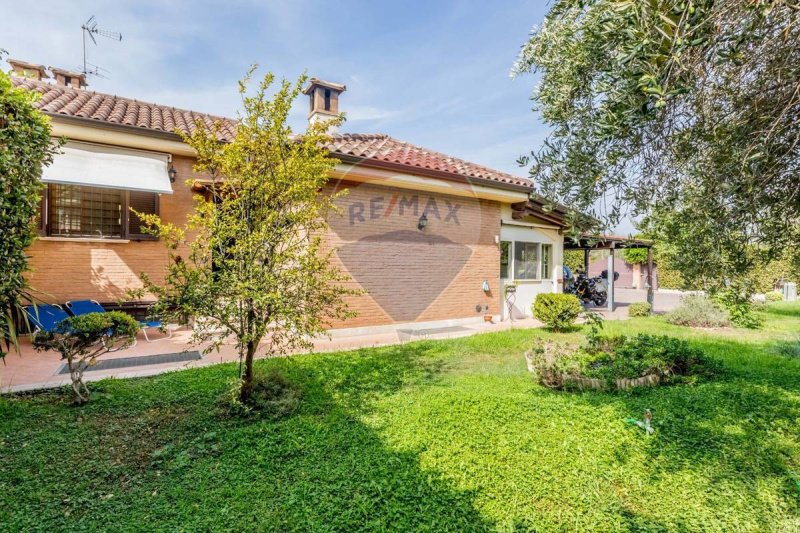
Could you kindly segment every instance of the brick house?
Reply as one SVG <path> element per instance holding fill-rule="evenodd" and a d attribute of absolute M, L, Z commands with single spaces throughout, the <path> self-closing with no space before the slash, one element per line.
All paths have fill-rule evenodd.
<path fill-rule="evenodd" d="M 527 180 L 404 142 L 385 135 L 332 133 L 329 150 L 339 161 L 329 181 L 329 190 L 345 188 L 350 192 L 340 200 L 341 213 L 329 220 L 328 242 L 336 248 L 336 261 L 366 293 L 349 302 L 359 315 L 338 328 L 391 327 L 408 322 L 450 325 L 508 314 L 505 285 L 515 285 L 513 316 L 528 315 L 536 293 L 561 291 L 563 211 L 547 211 Z M 113 305 L 131 288 L 140 287 L 139 273 L 145 272 L 155 280 L 163 276 L 167 258 L 163 245 L 142 233 L 139 222 L 128 208 L 159 214 L 164 220 L 182 225 L 206 177 L 193 172 L 194 153 L 174 131 L 192 133 L 198 120 L 206 124 L 221 122 L 223 141 L 234 138 L 235 120 L 88 91 L 83 75 L 51 68 L 56 81 L 48 83 L 45 66 L 12 61 L 14 86 L 41 93 L 36 106 L 51 118 L 53 135 L 69 139 L 61 154 L 41 175 L 46 188 L 42 203 L 38 240 L 30 247 L 30 283 L 54 303 L 89 298 Z M 336 115 L 345 86 L 313 79 L 305 92 L 309 97 L 311 122 Z"/>

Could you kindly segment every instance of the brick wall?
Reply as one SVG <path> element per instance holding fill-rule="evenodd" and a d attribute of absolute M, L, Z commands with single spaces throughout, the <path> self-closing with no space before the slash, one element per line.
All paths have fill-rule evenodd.
<path fill-rule="evenodd" d="M 349 193 L 337 201 L 342 213 L 328 217 L 331 230 L 327 242 L 337 250 L 335 260 L 353 279 L 352 287 L 365 290 L 367 294 L 349 299 L 351 307 L 359 316 L 335 327 L 353 327 L 404 322 L 473 317 L 499 313 L 499 249 L 494 240 L 500 229 L 500 203 L 364 184 L 347 184 Z M 139 274 L 145 271 L 154 281 L 162 278 L 168 257 L 162 242 L 150 241 L 119 243 L 40 240 L 29 249 L 32 270 L 29 276 L 32 286 L 45 294 L 44 300 L 60 303 L 72 299 L 92 298 L 102 302 L 112 302 L 124 298 L 126 289 L 141 287 Z M 192 207 L 192 191 L 183 181 L 192 177 L 192 159 L 175 156 L 173 163 L 179 174 L 173 194 L 160 196 L 160 212 L 163 220 L 183 225 Z M 425 231 L 417 230 L 417 224 L 424 211 L 429 221 Z M 482 289 L 483 280 L 489 281 L 491 291 L 487 294 Z"/>
<path fill-rule="evenodd" d="M 329 244 L 336 248 L 336 262 L 353 278 L 352 287 L 364 290 L 367 294 L 349 299 L 350 307 L 358 312 L 358 316 L 338 326 L 354 327 L 388 323 L 474 317 L 499 313 L 499 249 L 494 240 L 500 229 L 500 204 L 495 202 L 365 184 L 345 184 L 348 194 L 336 201 L 341 213 L 329 216 Z M 417 228 L 419 219 L 425 211 L 428 221 L 424 232 Z M 483 280 L 489 281 L 491 291 L 487 294 L 482 289 Z"/>
<path fill-rule="evenodd" d="M 108 242 L 81 242 L 73 240 L 55 240 L 37 239 L 29 250 L 31 271 L 28 275 L 32 287 L 42 292 L 41 296 L 45 301 L 59 303 L 73 299 L 95 299 L 102 302 L 114 302 L 124 297 L 126 290 L 141 287 L 139 275 L 143 271 L 156 280 L 162 279 L 167 260 L 167 253 L 162 242 L 154 241 Z M 192 207 L 192 193 L 190 187 L 184 183 L 187 179 L 198 176 L 192 172 L 193 158 L 175 156 L 172 162 L 179 174 L 171 195 L 160 195 L 160 212 L 163 220 L 183 225 Z"/>

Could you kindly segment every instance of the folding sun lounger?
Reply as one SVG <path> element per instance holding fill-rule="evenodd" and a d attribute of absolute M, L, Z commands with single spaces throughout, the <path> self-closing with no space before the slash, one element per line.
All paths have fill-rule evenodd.
<path fill-rule="evenodd" d="M 80 300 L 76 301 L 65 302 L 68 309 L 74 316 L 96 312 L 102 313 L 106 311 L 96 300 Z M 156 320 L 154 321 L 139 321 L 140 326 L 147 342 L 155 342 L 155 340 L 162 340 L 172 338 L 172 330 L 166 329 L 167 335 L 161 339 L 150 340 L 147 333 L 147 329 L 153 328 L 158 329 L 162 328 L 162 323 Z"/>
<path fill-rule="evenodd" d="M 35 326 L 33 333 L 39 331 L 50 332 L 63 320 L 70 317 L 59 305 L 43 304 L 31 305 L 24 306 L 24 311 L 30 323 Z"/>

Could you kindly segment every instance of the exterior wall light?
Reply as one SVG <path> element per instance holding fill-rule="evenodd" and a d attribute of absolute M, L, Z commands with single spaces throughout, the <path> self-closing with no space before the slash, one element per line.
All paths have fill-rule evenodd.
<path fill-rule="evenodd" d="M 423 213 L 419 219 L 418 224 L 418 230 L 423 231 L 424 231 L 427 225 L 427 221 L 428 221 L 427 217 L 425 213 Z"/>
<path fill-rule="evenodd" d="M 175 183 L 177 176 L 177 171 L 174 166 L 171 166 L 168 171 L 169 178 L 171 183 Z"/>
<path fill-rule="evenodd" d="M 490 292 L 490 287 L 489 282 L 488 280 L 484 280 L 482 284 L 482 288 L 483 292 L 487 293 Z"/>

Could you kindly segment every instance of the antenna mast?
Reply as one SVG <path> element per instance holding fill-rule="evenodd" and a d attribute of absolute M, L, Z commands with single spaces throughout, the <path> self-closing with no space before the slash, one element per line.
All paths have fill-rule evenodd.
<path fill-rule="evenodd" d="M 119 42 L 123 39 L 121 33 L 104 30 L 97 27 L 97 22 L 93 14 L 81 27 L 83 42 L 83 67 L 82 72 L 85 76 L 91 74 L 97 76 L 101 76 L 100 72 L 100 67 L 94 66 L 90 70 L 87 62 L 86 43 L 87 34 L 94 44 L 98 45 L 94 35 L 102 36 Z"/>

